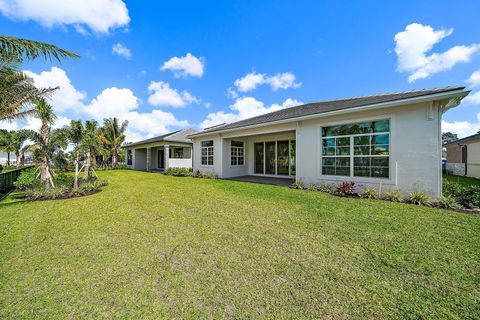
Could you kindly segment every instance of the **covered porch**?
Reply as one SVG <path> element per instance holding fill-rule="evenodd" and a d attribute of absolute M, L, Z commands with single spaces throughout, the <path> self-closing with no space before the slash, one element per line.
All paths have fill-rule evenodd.
<path fill-rule="evenodd" d="M 156 144 L 142 146 L 142 145 L 130 148 L 126 147 L 126 161 L 127 167 L 135 170 L 148 171 L 158 171 L 162 172 L 170 167 L 192 168 L 192 145 L 177 143 L 176 144 L 168 143 L 170 144 L 158 143 Z"/>

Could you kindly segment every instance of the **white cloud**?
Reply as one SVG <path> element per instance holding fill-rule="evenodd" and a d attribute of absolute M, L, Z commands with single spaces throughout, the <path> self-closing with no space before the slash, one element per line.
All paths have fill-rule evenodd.
<path fill-rule="evenodd" d="M 438 43 L 443 39 L 453 33 L 453 29 L 443 30 L 445 29 L 435 30 L 430 26 L 415 23 L 406 26 L 405 30 L 400 32 L 395 35 L 394 39 L 396 43 L 395 51 L 398 59 L 397 63 L 397 71 L 409 73 L 408 81 L 413 82 L 417 80 L 426 78 L 434 74 L 452 69 L 456 64 L 469 62 L 472 55 L 480 49 L 480 44 L 473 44 L 469 46 L 461 45 L 452 47 L 444 52 L 427 55 L 434 45 Z"/>
<path fill-rule="evenodd" d="M 206 118 L 200 125 L 201 128 L 205 128 L 217 125 L 219 124 L 232 122 L 279 110 L 301 104 L 303 103 L 288 97 L 281 105 L 277 104 L 273 104 L 270 106 L 265 106 L 263 102 L 251 97 L 243 97 L 237 99 L 229 108 L 235 112 L 226 113 L 222 111 L 208 114 Z"/>
<path fill-rule="evenodd" d="M 60 1 L 54 0 L 11 0 L 9 1 L 0 1 L 0 10 L 6 17 L 16 20 L 32 20 L 37 22 L 46 27 L 72 25 L 78 33 L 86 34 L 87 32 L 84 26 L 88 26 L 93 31 L 97 33 L 108 33 L 112 29 L 127 26 L 130 20 L 126 4 L 121 0 L 64 0 Z"/>
<path fill-rule="evenodd" d="M 477 92 L 470 94 L 465 98 L 463 99 L 463 103 L 470 104 L 479 104 L 480 106 L 480 91 L 477 91 Z"/>
<path fill-rule="evenodd" d="M 117 43 L 113 45 L 112 50 L 112 54 L 117 55 L 124 58 L 128 60 L 129 59 L 131 58 L 131 52 L 129 48 L 124 45 L 120 43 Z"/>
<path fill-rule="evenodd" d="M 480 70 L 476 70 L 478 71 L 473 72 L 469 78 L 466 82 L 472 87 L 475 87 L 480 85 Z"/>
<path fill-rule="evenodd" d="M 169 84 L 165 82 L 161 81 L 156 82 L 152 81 L 147 89 L 153 93 L 147 98 L 149 103 L 155 106 L 170 106 L 175 108 L 179 108 L 187 106 L 187 105 L 200 102 L 200 100 L 193 96 L 187 91 L 178 92 L 178 90 L 171 88 Z"/>
<path fill-rule="evenodd" d="M 130 89 L 113 87 L 105 89 L 87 105 L 84 107 L 84 111 L 98 120 L 105 118 L 112 117 L 116 115 L 124 115 L 138 108 L 139 100 Z"/>
<path fill-rule="evenodd" d="M 231 87 L 230 86 L 227 90 L 227 97 L 234 99 L 238 98 L 239 94 Z"/>
<path fill-rule="evenodd" d="M 205 65 L 204 58 L 198 58 L 191 54 L 192 53 L 188 53 L 183 57 L 173 57 L 167 61 L 163 63 L 160 69 L 163 71 L 168 70 L 173 71 L 175 78 L 186 78 L 190 76 L 195 77 L 201 78 L 204 73 L 204 69 Z"/>
<path fill-rule="evenodd" d="M 50 102 L 56 112 L 64 112 L 69 109 L 73 110 L 77 110 L 83 106 L 82 100 L 86 97 L 85 93 L 76 89 L 72 84 L 65 71 L 57 67 L 53 67 L 48 71 L 44 71 L 38 74 L 30 71 L 24 71 L 27 75 L 33 78 L 36 86 L 45 88 L 48 87 L 60 87 L 53 96 Z"/>
<path fill-rule="evenodd" d="M 476 133 L 480 130 L 480 114 L 477 114 L 477 122 L 461 121 L 457 121 L 449 122 L 445 120 L 442 120 L 442 132 L 450 132 L 455 133 L 457 134 L 459 138 L 461 138 L 472 135 Z"/>
<path fill-rule="evenodd" d="M 254 71 L 247 74 L 243 77 L 235 80 L 234 84 L 238 91 L 243 92 L 247 92 L 256 89 L 260 85 L 266 84 L 270 85 L 273 90 L 276 91 L 279 89 L 297 88 L 301 86 L 301 83 L 295 82 L 296 78 L 294 74 L 290 72 L 281 73 L 271 76 L 264 74 L 259 74 Z M 231 93 L 235 91 L 229 89 L 229 94 L 233 95 Z"/>

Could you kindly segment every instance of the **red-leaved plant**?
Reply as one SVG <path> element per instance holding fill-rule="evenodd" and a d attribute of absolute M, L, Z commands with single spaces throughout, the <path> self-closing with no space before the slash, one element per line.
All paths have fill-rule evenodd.
<path fill-rule="evenodd" d="M 356 196 L 357 194 L 355 191 L 355 182 L 348 182 L 344 181 L 337 186 L 336 191 L 337 195 L 344 196 Z"/>

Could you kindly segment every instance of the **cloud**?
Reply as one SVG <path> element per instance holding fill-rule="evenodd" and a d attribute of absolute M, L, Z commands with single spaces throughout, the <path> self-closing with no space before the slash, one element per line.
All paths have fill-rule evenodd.
<path fill-rule="evenodd" d="M 165 82 L 161 81 L 156 82 L 152 81 L 147 89 L 153 93 L 147 98 L 149 103 L 155 106 L 168 106 L 176 108 L 180 108 L 194 103 L 198 103 L 201 101 L 193 96 L 188 92 L 184 90 L 185 91 L 179 92 L 178 90 L 171 88 L 169 84 Z"/>
<path fill-rule="evenodd" d="M 129 48 L 124 45 L 120 43 L 117 43 L 113 45 L 112 50 L 112 54 L 122 57 L 128 60 L 131 58 L 131 52 Z"/>
<path fill-rule="evenodd" d="M 470 87 L 475 87 L 480 85 L 480 70 L 476 70 L 478 71 L 473 72 L 470 77 L 466 81 Z"/>
<path fill-rule="evenodd" d="M 169 70 L 173 72 L 176 78 L 186 78 L 190 76 L 195 77 L 201 78 L 204 73 L 204 69 L 205 65 L 204 58 L 198 58 L 191 54 L 192 53 L 188 53 L 183 57 L 173 57 L 167 61 L 163 63 L 160 69 L 161 71 Z"/>
<path fill-rule="evenodd" d="M 46 27 L 72 25 L 78 33 L 84 34 L 88 33 L 84 26 L 88 26 L 89 29 L 96 33 L 108 33 L 113 29 L 127 26 L 130 20 L 126 4 L 121 0 L 84 0 L 80 1 L 72 0 L 65 0 L 61 1 L 51 0 L 33 1 L 35 0 L 12 0 L 10 1 L 0 1 L 0 11 L 7 17 L 14 20 L 21 20 L 23 21 L 32 20 Z"/>
<path fill-rule="evenodd" d="M 475 122 L 463 121 L 459 121 L 449 122 L 445 120 L 442 120 L 442 132 L 450 132 L 455 133 L 457 134 L 459 138 L 461 138 L 475 134 L 480 130 L 480 113 L 478 114 L 477 115 L 477 121 Z"/>
<path fill-rule="evenodd" d="M 252 117 L 271 112 L 302 104 L 302 102 L 289 98 L 284 101 L 281 105 L 277 104 L 273 104 L 269 106 L 265 106 L 263 102 L 251 97 L 243 97 L 238 99 L 229 107 L 233 112 L 228 113 L 221 111 L 208 114 L 207 116 L 200 125 L 201 128 L 206 128 L 220 124 L 233 122 Z"/>
<path fill-rule="evenodd" d="M 480 105 L 480 91 L 478 91 L 468 95 L 467 97 L 463 99 L 463 103 L 468 104 L 476 104 Z"/>
<path fill-rule="evenodd" d="M 44 71 L 38 74 L 30 71 L 24 71 L 27 75 L 34 79 L 35 85 L 38 87 L 60 87 L 60 89 L 55 92 L 50 102 L 56 112 L 62 113 L 68 110 L 77 110 L 83 106 L 82 100 L 86 97 L 85 93 L 76 89 L 72 84 L 66 73 L 63 69 L 57 67 L 53 67 L 48 71 Z"/>
<path fill-rule="evenodd" d="M 445 29 L 434 30 L 431 26 L 413 23 L 406 26 L 405 30 L 400 32 L 395 35 L 394 40 L 396 44 L 395 51 L 398 59 L 397 64 L 397 71 L 409 73 L 408 81 L 413 82 L 417 80 L 426 78 L 434 74 L 445 71 L 451 70 L 456 64 L 469 62 L 472 55 L 480 49 L 480 44 L 473 44 L 469 46 L 461 45 L 452 47 L 444 52 L 427 55 L 432 49 L 434 45 L 453 33 L 453 29 L 443 30 Z"/>
<path fill-rule="evenodd" d="M 235 80 L 234 84 L 238 91 L 243 92 L 247 92 L 256 89 L 260 85 L 266 84 L 271 86 L 271 87 L 275 92 L 279 89 L 297 88 L 301 86 L 301 83 L 295 82 L 296 78 L 294 74 L 290 72 L 281 73 L 271 76 L 264 74 L 259 74 L 254 71 L 245 75 L 244 77 Z M 232 95 L 232 91 L 235 92 L 229 88 L 229 94 Z"/>

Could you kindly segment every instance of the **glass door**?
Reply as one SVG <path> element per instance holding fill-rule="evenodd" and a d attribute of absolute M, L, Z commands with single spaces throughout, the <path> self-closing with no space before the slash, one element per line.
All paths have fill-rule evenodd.
<path fill-rule="evenodd" d="M 289 175 L 289 141 L 287 140 L 285 141 L 278 141 L 277 144 L 277 174 L 280 175 Z"/>
<path fill-rule="evenodd" d="M 265 142 L 265 174 L 269 174 L 274 175 L 276 174 L 276 142 Z"/>
<path fill-rule="evenodd" d="M 254 170 L 255 174 L 264 174 L 264 143 L 262 142 L 260 143 L 255 143 L 254 146 L 254 163 L 255 161 Z"/>

